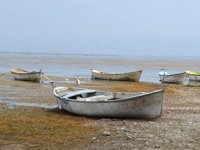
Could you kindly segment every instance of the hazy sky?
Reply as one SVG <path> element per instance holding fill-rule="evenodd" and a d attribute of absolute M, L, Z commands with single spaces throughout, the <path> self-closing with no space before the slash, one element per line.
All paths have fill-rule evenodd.
<path fill-rule="evenodd" d="M 98 54 L 154 55 L 189 55 L 200 56 L 200 0 L 0 0 L 0 52 L 6 51 L 29 52 L 53 52 L 75 53 Z"/>

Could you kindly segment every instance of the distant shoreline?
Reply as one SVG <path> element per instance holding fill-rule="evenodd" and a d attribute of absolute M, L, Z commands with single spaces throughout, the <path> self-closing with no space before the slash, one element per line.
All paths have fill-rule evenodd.
<path fill-rule="evenodd" d="M 172 59 L 176 58 L 189 60 L 192 59 L 200 59 L 200 56 L 193 56 L 187 55 L 189 56 L 183 55 L 178 55 L 180 56 L 172 55 L 144 55 L 146 54 L 142 55 L 140 55 L 134 54 L 136 55 L 122 54 L 124 55 L 120 54 L 100 54 L 84 53 L 76 53 L 54 52 L 32 52 L 34 51 L 29 52 L 21 51 L 23 52 L 13 51 L 0 51 L 0 54 L 6 54 L 10 55 L 8 54 L 14 55 L 12 54 L 31 55 L 58 55 L 62 56 L 60 55 L 69 56 L 86 56 L 103 57 L 115 57 L 132 58 L 150 58 L 157 59 L 155 58 L 160 59 Z"/>

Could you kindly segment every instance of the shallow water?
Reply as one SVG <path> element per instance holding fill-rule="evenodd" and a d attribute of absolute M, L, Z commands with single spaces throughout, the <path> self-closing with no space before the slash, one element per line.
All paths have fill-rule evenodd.
<path fill-rule="evenodd" d="M 58 105 L 56 104 L 40 103 L 33 103 L 19 102 L 10 101 L 8 100 L 9 101 L 1 100 L 0 99 L 0 103 L 8 105 L 7 106 L 7 108 L 12 109 L 14 109 L 16 105 L 17 106 L 23 106 L 38 107 L 51 109 L 58 108 Z"/>
<path fill-rule="evenodd" d="M 200 71 L 200 59 L 195 57 L 191 58 L 192 57 L 155 57 L 145 56 L 141 57 L 127 56 L 107 56 L 85 55 L 78 55 L 56 54 L 43 54 L 21 53 L 14 54 L 12 53 L 2 53 L 0 56 L 0 72 L 9 72 L 12 67 L 17 67 L 29 70 L 42 70 L 46 75 L 55 76 L 60 76 L 68 78 L 69 77 L 71 78 L 80 76 L 89 80 L 91 76 L 91 68 L 115 73 L 116 72 L 129 72 L 133 71 L 137 69 L 144 69 L 141 77 L 141 81 L 143 81 L 159 83 L 158 71 L 162 68 L 168 69 L 169 72 L 174 73 L 186 71 L 188 69 L 197 70 L 195 71 Z"/>

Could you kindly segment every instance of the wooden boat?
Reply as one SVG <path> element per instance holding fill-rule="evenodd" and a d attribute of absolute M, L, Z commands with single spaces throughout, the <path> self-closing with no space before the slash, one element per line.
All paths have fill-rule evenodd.
<path fill-rule="evenodd" d="M 194 81 L 198 81 L 199 83 L 200 79 L 200 72 L 192 71 L 193 70 L 188 70 L 187 72 L 186 70 L 187 77 L 188 75 L 189 80 Z"/>
<path fill-rule="evenodd" d="M 40 82 L 41 77 L 42 73 L 41 69 L 40 71 L 31 71 L 31 72 L 24 70 L 16 68 L 12 68 L 11 70 L 11 74 L 12 74 L 15 80 L 29 81 L 36 82 Z"/>
<path fill-rule="evenodd" d="M 179 84 L 184 82 L 185 80 L 185 76 L 186 78 L 185 74 L 186 75 L 184 71 L 183 73 L 169 74 L 168 72 L 161 70 L 163 71 L 159 72 L 160 81 L 162 82 L 169 83 L 175 83 Z"/>
<path fill-rule="evenodd" d="M 6 75 L 4 74 L 6 73 L 2 73 L 1 75 L 0 73 L 0 76 Z"/>
<path fill-rule="evenodd" d="M 189 79 L 189 81 L 188 79 L 185 85 L 190 86 L 196 87 L 200 87 L 200 82 L 198 81 L 194 81 Z"/>
<path fill-rule="evenodd" d="M 97 117 L 132 118 L 153 119 L 161 116 L 162 111 L 163 107 L 163 96 L 164 90 L 160 89 L 155 91 L 146 93 L 144 92 L 133 93 L 115 92 L 109 92 L 93 90 L 85 89 L 77 89 L 69 92 L 66 87 L 55 87 L 53 91 L 54 95 L 57 100 L 59 108 L 78 115 Z"/>
<path fill-rule="evenodd" d="M 92 69 L 91 68 L 92 74 L 92 79 L 97 79 L 108 80 L 123 81 L 133 81 L 138 82 L 141 76 L 142 72 L 142 70 L 139 70 L 134 72 L 120 73 L 107 73 L 105 72 Z"/>

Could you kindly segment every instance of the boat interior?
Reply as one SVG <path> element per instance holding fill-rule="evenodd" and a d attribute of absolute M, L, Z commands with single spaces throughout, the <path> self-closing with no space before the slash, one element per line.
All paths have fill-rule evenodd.
<path fill-rule="evenodd" d="M 101 101 L 116 100 L 129 98 L 140 95 L 146 93 L 144 92 L 131 93 L 117 92 L 111 92 L 99 91 L 87 89 L 78 89 L 74 91 L 69 91 L 65 88 L 64 87 L 62 91 L 60 88 L 58 92 L 58 89 L 57 92 L 55 94 L 59 97 L 63 99 L 68 99 L 82 101 Z M 54 92 L 56 90 L 55 88 Z"/>

